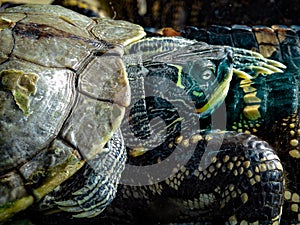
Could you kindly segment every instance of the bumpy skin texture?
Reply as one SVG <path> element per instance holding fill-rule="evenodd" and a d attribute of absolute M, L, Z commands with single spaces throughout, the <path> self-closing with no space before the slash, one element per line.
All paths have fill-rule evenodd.
<path fill-rule="evenodd" d="M 211 132 L 213 133 L 203 135 L 203 140 L 199 141 L 192 156 L 187 163 L 167 179 L 159 183 L 142 186 L 121 186 L 118 191 L 117 197 L 106 211 L 110 213 L 122 212 L 123 222 L 138 224 L 141 223 L 146 224 L 167 223 L 176 221 L 178 223 L 199 222 L 204 221 L 216 224 L 232 223 L 241 224 L 248 222 L 259 222 L 259 224 L 271 224 L 277 221 L 281 210 L 279 206 L 282 201 L 282 167 L 278 158 L 267 144 L 253 136 L 243 134 Z M 184 151 L 182 157 L 187 157 L 185 152 L 190 147 L 182 143 L 178 146 Z M 157 148 L 153 154 L 165 154 L 166 148 Z M 140 165 L 149 163 L 148 156 L 140 159 Z M 122 209 L 125 203 L 129 210 Z M 205 169 L 205 162 L 209 164 Z"/>
<path fill-rule="evenodd" d="M 203 139 L 196 142 L 196 148 L 191 157 L 185 165 L 177 168 L 169 178 L 158 183 L 140 186 L 120 185 L 115 199 L 98 218 L 74 220 L 64 213 L 49 215 L 45 224 L 80 224 L 84 223 L 95 224 L 154 224 L 163 223 L 212 225 L 223 224 L 278 224 L 282 201 L 283 187 L 282 183 L 283 175 L 282 166 L 278 157 L 266 142 L 260 140 L 255 136 L 230 132 L 213 132 L 204 134 L 195 134 L 195 140 Z M 143 170 L 141 165 L 149 165 L 149 155 L 155 163 L 159 157 L 166 154 L 167 146 L 160 146 L 145 157 L 139 159 L 140 166 L 137 170 L 138 175 Z M 181 142 L 177 147 L 181 150 L 179 157 L 186 158 L 190 147 Z M 37 215 L 33 214 L 35 219 L 41 223 Z M 183 159 L 178 159 L 178 164 Z M 140 182 L 138 176 L 136 182 Z"/>

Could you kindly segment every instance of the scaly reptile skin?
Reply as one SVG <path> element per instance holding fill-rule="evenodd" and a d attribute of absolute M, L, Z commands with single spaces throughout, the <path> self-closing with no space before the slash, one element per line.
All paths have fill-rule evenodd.
<path fill-rule="evenodd" d="M 228 119 L 227 122 L 227 129 L 242 132 L 249 132 L 256 135 L 269 143 L 276 151 L 282 161 L 286 174 L 287 182 L 284 196 L 285 200 L 283 211 L 282 224 L 300 224 L 300 201 L 299 197 L 300 193 L 300 148 L 299 143 L 300 139 L 299 108 L 299 89 L 300 55 L 299 26 L 285 27 L 287 26 L 272 26 L 272 28 L 263 26 L 248 27 L 235 25 L 231 27 L 213 26 L 207 29 L 199 29 L 192 27 L 187 28 L 181 31 L 181 35 L 187 38 L 194 39 L 212 44 L 226 45 L 249 49 L 259 52 L 266 57 L 277 60 L 288 66 L 285 75 L 279 74 L 267 79 L 260 77 L 251 82 L 247 82 L 241 83 L 240 81 L 232 82 L 226 101 Z M 244 111 L 250 109 L 259 111 L 260 116 L 254 119 L 250 119 L 246 117 Z M 248 94 L 249 99 L 244 98 Z"/>

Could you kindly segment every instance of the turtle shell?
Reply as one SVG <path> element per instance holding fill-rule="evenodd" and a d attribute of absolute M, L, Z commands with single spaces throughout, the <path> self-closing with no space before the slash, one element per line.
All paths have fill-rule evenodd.
<path fill-rule="evenodd" d="M 130 90 L 124 65 L 122 61 L 123 46 L 143 37 L 144 33 L 142 28 L 129 22 L 106 19 L 92 19 L 59 6 L 47 5 L 24 5 L 18 7 L 7 9 L 0 13 L 0 142 L 0 221 L 25 208 L 48 193 L 79 170 L 86 161 L 90 160 L 103 151 L 104 147 L 119 127 L 124 114 L 125 107 L 129 105 L 130 99 Z"/>

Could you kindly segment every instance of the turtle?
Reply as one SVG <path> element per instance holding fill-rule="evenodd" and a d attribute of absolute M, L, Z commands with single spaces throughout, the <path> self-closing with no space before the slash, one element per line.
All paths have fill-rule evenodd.
<path fill-rule="evenodd" d="M 125 203 L 133 198 L 139 206 L 138 208 L 143 207 L 147 211 L 149 205 L 143 201 L 147 199 L 149 191 L 153 193 L 156 200 L 163 193 L 167 194 L 161 199 L 165 202 L 154 203 L 150 208 L 150 212 L 160 210 L 155 204 L 174 204 L 184 211 L 186 207 L 190 213 L 194 213 L 193 208 L 194 203 L 190 204 L 188 200 L 183 200 L 178 202 L 173 200 L 174 194 L 182 198 L 189 198 L 187 190 L 190 186 L 189 182 L 195 179 L 202 181 L 207 192 L 212 184 L 209 178 L 216 178 L 217 181 L 223 183 L 223 181 L 216 173 L 219 169 L 224 171 L 222 175 L 233 178 L 230 182 L 243 181 L 241 185 L 248 185 L 245 190 L 231 190 L 236 187 L 231 183 L 226 182 L 221 186 L 216 186 L 215 194 L 222 195 L 222 203 L 223 207 L 231 208 L 232 204 L 239 204 L 243 210 L 255 209 L 252 203 L 249 208 L 247 204 L 257 199 L 252 197 L 253 193 L 259 193 L 257 197 L 267 196 L 265 200 L 268 204 L 258 201 L 259 205 L 254 216 L 257 220 L 256 222 L 267 220 L 266 224 L 276 224 L 280 219 L 282 188 L 283 184 L 282 169 L 279 158 L 275 154 L 268 144 L 258 139 L 251 135 L 214 131 L 204 133 L 200 132 L 190 133 L 188 131 L 186 136 L 175 135 L 170 137 L 171 142 L 164 142 L 161 148 L 151 151 L 147 151 L 139 146 L 135 146 L 134 150 L 129 152 L 134 158 L 141 156 L 145 158 L 148 164 L 151 159 L 148 153 L 154 154 L 154 160 L 162 158 L 164 154 L 168 154 L 167 150 L 172 148 L 177 145 L 182 145 L 183 149 L 190 149 L 189 141 L 195 145 L 197 152 L 186 167 L 175 168 L 176 179 L 172 176 L 158 184 L 143 185 L 140 189 L 131 186 L 121 185 L 119 191 L 121 198 L 115 198 L 116 205 L 112 203 L 108 213 L 111 211 L 122 217 L 122 213 L 127 214 L 127 209 L 122 209 L 118 208 L 118 202 Z M 199 114 L 203 117 L 209 116 L 212 112 L 224 99 L 226 92 L 224 94 L 218 89 L 222 86 L 227 90 L 234 71 L 236 75 L 245 78 L 252 76 L 236 69 L 233 70 L 232 65 L 239 66 L 239 67 L 248 61 L 251 65 L 257 61 L 265 63 L 269 62 L 278 66 L 281 64 L 266 60 L 259 55 L 246 51 L 235 49 L 234 65 L 233 63 L 232 53 L 233 49 L 220 46 L 212 46 L 201 43 L 189 41 L 182 39 L 146 39 L 127 48 L 131 49 L 135 49 L 133 53 L 128 53 L 122 58 L 125 62 L 127 71 L 130 75 L 131 88 L 135 91 L 139 91 L 139 78 L 147 77 L 149 72 L 155 74 L 154 79 L 148 85 L 156 87 L 157 80 L 162 78 L 163 71 L 166 71 L 173 76 L 179 88 L 175 99 L 180 100 L 180 94 L 185 87 L 189 87 L 200 82 L 191 78 L 191 74 L 203 68 L 211 72 L 211 74 L 204 73 L 204 77 L 208 77 L 216 72 L 218 80 L 213 88 L 205 93 L 208 96 L 201 94 L 201 90 L 186 91 L 198 101 L 199 110 L 196 110 L 195 119 Z M 114 196 L 115 191 L 118 180 L 113 175 L 119 176 L 123 168 L 118 163 L 123 160 L 123 154 L 118 151 L 108 151 L 112 154 L 103 158 L 92 155 L 81 169 L 75 169 L 75 174 L 69 178 L 65 178 L 59 182 L 54 181 L 53 186 L 46 186 L 47 192 L 36 196 L 37 190 L 45 190 L 43 185 L 40 189 L 40 184 L 35 182 L 35 180 L 48 179 L 48 174 L 53 172 L 49 168 L 45 168 L 40 162 L 44 160 L 52 162 L 53 155 L 47 158 L 44 154 L 37 153 L 39 162 L 33 166 L 42 167 L 32 178 L 28 184 L 32 187 L 34 196 L 41 206 L 49 206 L 51 201 L 62 210 L 74 213 L 73 217 L 93 217 L 102 212 L 106 215 L 104 209 L 111 201 Z M 133 37 L 122 39 L 119 33 L 117 37 L 110 39 L 110 35 L 114 32 L 107 32 L 103 42 L 109 50 L 102 52 L 96 51 L 94 57 L 103 56 L 114 57 L 121 57 L 119 45 L 114 46 L 114 44 L 122 43 L 126 45 L 130 42 L 141 38 L 144 34 L 141 29 L 136 27 L 140 35 L 134 33 Z M 107 99 L 102 96 L 100 97 L 94 95 L 93 89 L 85 90 L 80 89 L 81 79 L 75 79 L 75 83 L 79 85 L 78 95 L 82 94 L 86 95 L 93 100 L 111 103 L 126 99 L 126 95 L 118 90 L 116 94 L 116 99 Z M 6 11 L 9 16 L 13 12 L 19 12 L 19 14 L 26 13 L 26 18 L 30 18 L 30 12 L 37 10 L 36 18 L 40 18 L 49 12 L 49 6 L 23 6 L 18 8 L 10 9 Z M 209 210 L 206 216 L 212 218 L 216 216 L 220 219 L 228 220 L 234 223 L 238 222 L 245 223 L 248 217 L 242 213 L 237 215 L 231 210 L 225 211 L 233 214 L 229 215 L 221 211 L 216 212 Z M 33 35 L 39 42 L 41 38 L 47 38 L 56 37 L 49 30 L 43 33 L 43 26 L 34 26 L 33 32 L 29 26 L 17 33 L 26 39 L 26 31 L 30 31 L 28 35 Z M 213 146 L 216 151 L 221 153 L 212 159 L 211 166 L 207 169 L 200 169 L 199 164 L 200 159 L 203 155 L 206 146 Z M 20 104 L 20 97 L 15 97 L 13 91 L 9 90 L 5 85 L 5 91 L 12 92 L 11 103 L 16 103 L 18 112 L 24 114 L 25 118 L 30 118 L 31 114 L 31 104 L 25 97 L 25 104 Z M 201 204 L 204 202 L 204 208 L 215 202 L 213 194 L 199 192 Z M 120 138 L 121 134 L 115 130 L 116 135 L 111 140 L 115 143 L 111 145 L 109 141 L 100 143 L 107 146 L 109 150 L 116 150 L 114 145 L 121 146 Z M 69 135 L 71 139 L 67 141 L 65 132 L 57 131 L 61 135 L 58 141 L 63 140 L 63 144 L 68 144 L 69 147 L 76 149 L 77 145 L 73 143 L 73 136 Z M 82 28 L 82 26 L 74 26 L 74 18 L 70 19 L 66 15 L 68 11 L 62 10 L 59 18 L 73 27 Z M 70 112 L 64 126 L 68 127 L 73 125 L 77 132 L 84 131 L 86 126 L 78 128 L 74 121 L 68 122 L 73 116 L 75 112 Z M 143 119 L 144 112 L 139 109 L 132 108 L 131 118 L 137 121 Z M 227 203 L 230 199 L 226 201 L 227 192 L 233 195 L 241 195 L 238 203 Z M 111 199 L 97 202 L 88 201 L 92 197 L 103 198 L 103 193 L 109 195 Z M 269 190 L 266 192 L 250 187 L 249 182 L 260 185 Z M 267 72 L 274 73 L 270 68 L 278 70 L 273 65 L 269 65 L 268 70 L 262 66 L 255 68 Z M 247 170 L 247 174 L 254 173 L 257 180 L 252 180 L 245 176 L 244 170 Z M 150 102 L 157 106 L 164 106 L 164 102 L 152 100 L 150 98 Z M 172 129 L 174 124 L 183 118 L 178 117 L 167 126 Z M 4 19 L 9 28 L 14 25 L 10 19 Z M 110 168 L 105 173 L 104 179 L 99 172 L 106 171 L 101 166 Z M 237 176 L 238 170 L 232 170 L 234 166 L 233 163 L 237 164 L 237 169 L 243 173 Z M 9 204 L 7 208 L 12 212 L 18 211 Z M 28 172 L 28 169 L 24 165 L 20 166 L 21 171 Z M 103 26 L 101 29 L 92 29 L 92 32 L 102 33 Z M 75 38 L 77 40 L 72 44 L 79 43 L 87 39 Z M 143 127 L 136 126 L 137 132 L 144 132 Z M 85 72 L 83 67 L 76 72 L 80 75 Z M 60 166 L 54 173 L 65 172 Z M 8 63 L 13 55 L 11 53 L 4 63 Z M 85 158 L 87 153 L 81 151 L 75 155 L 81 154 Z M 55 9 L 50 12 L 56 15 L 60 10 Z M 48 23 L 53 24 L 52 16 L 47 19 Z M 53 52 L 55 54 L 59 53 L 61 49 L 55 48 Z M 105 123 L 112 123 L 111 119 L 104 118 Z M 128 130 L 124 126 L 121 133 L 126 134 Z M 74 197 L 74 200 L 63 199 L 70 196 Z M 57 59 L 59 63 L 65 60 L 61 57 Z M 47 64 L 48 55 L 46 53 L 44 60 Z M 170 112 L 173 112 L 171 106 L 166 105 Z M 182 188 L 186 195 L 180 196 Z M 130 222 L 134 221 L 135 218 L 128 217 Z M 161 88 L 165 87 L 166 82 L 162 82 Z M 179 182 L 178 179 L 186 180 L 188 182 Z M 111 182 L 108 184 L 103 187 L 103 182 Z M 33 56 L 29 56 L 28 61 L 33 60 Z M 58 214 L 58 216 L 64 218 L 65 214 Z M 101 21 L 98 25 L 104 23 L 104 20 L 96 19 Z M 97 87 L 99 81 L 93 80 Z M 88 43 L 96 41 L 88 39 Z M 19 45 L 15 45 L 13 53 Z M 154 47 L 148 48 L 147 43 Z M 39 11 L 36 7 L 45 9 Z M 131 27 L 126 23 L 126 29 Z M 193 206 L 185 207 L 188 203 Z M 134 93 L 133 98 L 139 96 Z M 86 181 L 86 177 L 93 177 Z M 85 18 L 85 20 L 92 21 L 94 20 Z M 157 46 L 162 47 L 160 52 Z M 80 104 L 79 98 L 76 107 Z M 85 116 L 85 113 L 76 118 Z M 167 213 L 166 217 L 173 216 Z M 219 91 L 214 95 L 215 89 Z M 97 42 L 95 47 L 100 47 Z M 193 117 L 188 119 L 193 122 Z M 76 190 L 81 185 L 82 189 Z M 148 216 L 144 211 L 143 216 Z M 144 104 L 138 105 L 144 108 Z M 139 164 L 143 163 L 139 158 Z M 50 178 L 50 184 L 54 180 Z M 179 61 L 173 60 L 177 57 Z M 116 62 L 109 58 L 114 64 Z M 35 96 L 33 91 L 31 97 Z M 71 34 L 77 31 L 72 30 Z M 4 106 L 4 109 L 11 107 Z M 221 144 L 221 151 L 218 150 Z M 122 198 L 125 192 L 126 197 Z M 52 215 L 51 218 L 58 218 Z M 56 20 L 58 16 L 53 16 Z M 112 47 L 108 44 L 112 42 Z M 73 50 L 69 54 L 74 54 Z M 100 183 L 95 184 L 95 180 Z M 130 209 L 131 205 L 126 205 Z M 215 79 L 211 80 L 214 84 Z M 19 181 L 15 182 L 18 186 Z M 138 52 L 134 46 L 137 46 Z M 245 55 L 240 58 L 239 55 Z M 84 18 L 80 17 L 79 21 Z M 100 68 L 105 71 L 104 67 Z M 267 170 L 263 169 L 268 166 Z M 160 132 L 160 128 L 156 131 Z M 107 141 L 111 136 L 107 137 Z M 121 182 L 129 182 L 125 180 Z M 267 215 L 267 219 L 263 217 Z M 171 129 L 171 134 L 174 134 Z M 98 176 L 95 176 L 95 171 Z M 116 28 L 114 24 L 113 29 Z M 136 62 L 136 55 L 138 59 Z"/>
<path fill-rule="evenodd" d="M 47 224 L 75 224 L 87 222 L 94 224 L 105 221 L 109 224 L 130 224 L 167 222 L 191 222 L 191 220 L 209 220 L 213 218 L 220 222 L 228 221 L 245 223 L 247 219 L 252 220 L 256 219 L 263 224 L 276 224 L 280 219 L 280 212 L 282 204 L 283 182 L 282 167 L 278 158 L 268 144 L 251 135 L 217 131 L 207 131 L 190 129 L 191 122 L 208 115 L 215 109 L 226 95 L 219 98 L 210 94 L 223 85 L 228 87 L 229 82 L 235 70 L 235 75 L 244 76 L 252 76 L 241 71 L 232 69 L 233 49 L 222 46 L 213 46 L 181 38 L 147 38 L 126 47 L 123 59 L 126 65 L 132 92 L 132 104 L 129 108 L 121 129 L 128 152 L 127 164 L 122 174 L 117 196 L 107 208 L 97 218 L 73 220 L 69 214 L 62 212 L 51 214 L 47 219 Z M 158 115 L 162 111 L 162 116 L 167 126 L 167 136 L 162 136 L 166 141 L 150 150 L 143 147 L 151 148 L 156 139 L 142 137 L 142 142 L 131 142 L 127 118 L 132 126 L 130 131 L 143 135 L 149 131 L 147 121 Z M 66 191 L 69 186 L 76 187 L 83 181 L 85 175 L 76 174 L 70 182 L 65 183 L 41 200 L 40 210 L 55 211 L 55 202 L 62 201 L 70 195 L 72 191 Z M 155 165 L 159 161 L 165 161 L 178 145 L 179 151 L 168 168 L 164 164 L 158 171 L 163 174 L 164 170 L 171 169 L 157 181 L 158 177 L 143 170 L 144 166 Z M 183 108 L 182 114 L 176 115 L 176 110 L 172 106 L 176 101 L 188 103 L 183 94 L 194 96 L 196 104 L 192 102 L 191 107 L 195 105 L 206 110 L 191 114 L 189 108 Z M 220 84 L 211 86 L 217 89 L 205 91 L 202 98 L 198 85 L 205 82 L 196 79 L 199 73 L 207 77 L 206 71 L 211 71 L 211 75 L 217 73 L 219 80 L 213 78 L 207 82 Z M 251 59 L 248 55 L 252 52 L 236 49 L 235 63 Z M 257 199 L 256 212 L 249 218 L 245 215 L 241 211 L 253 209 L 253 205 L 247 206 L 248 198 L 253 202 Z M 59 207 L 68 212 L 75 212 L 79 209 L 74 202 L 66 202 Z M 237 195 L 240 190 L 241 199 L 237 199 L 235 203 L 228 203 L 226 193 L 230 191 L 233 195 Z M 254 61 L 268 63 L 261 55 L 253 53 Z M 157 80 L 170 77 L 177 90 L 167 84 L 167 80 L 158 83 Z M 155 134 L 161 133 L 162 126 L 154 121 Z M 246 174 L 255 173 L 258 180 L 251 181 Z M 208 162 L 209 168 L 201 168 L 201 158 Z M 235 209 L 238 213 L 230 211 L 232 204 L 238 205 L 242 210 Z M 268 192 L 261 191 L 249 183 L 254 182 L 258 187 L 263 186 Z M 258 200 L 261 195 L 266 197 L 267 206 Z M 204 153 L 208 146 L 212 147 L 210 154 L 205 157 Z M 205 107 L 207 102 L 216 103 L 211 107 Z M 195 189 L 195 194 L 189 191 L 192 184 Z M 145 98 L 146 91 L 150 91 L 149 98 Z M 223 207 L 217 204 L 215 198 L 222 203 Z M 267 166 L 271 168 L 265 170 L 258 168 Z M 269 62 L 281 66 L 281 64 L 270 60 Z M 236 172 L 233 168 L 233 163 L 237 164 Z M 250 196 L 254 193 L 259 193 L 256 197 Z M 184 121 L 185 122 L 178 125 L 177 121 Z M 192 65 L 198 66 L 192 71 Z M 173 104 L 166 104 L 166 99 Z M 246 55 L 243 60 L 240 54 Z M 260 70 L 268 71 L 261 66 Z M 214 181 L 216 186 L 211 190 Z M 243 173 L 238 175 L 237 169 Z M 239 190 L 239 182 L 243 189 Z M 171 210 L 174 206 L 177 211 Z M 40 222 L 40 217 L 35 219 Z M 215 153 L 214 157 L 210 156 Z"/>
<path fill-rule="evenodd" d="M 123 46 L 142 38 L 145 33 L 140 26 L 124 21 L 97 18 L 92 19 L 60 6 L 50 5 L 24 5 L 7 9 L 0 13 L 0 22 L 1 26 L 0 35 L 1 42 L 0 71 L 0 125 L 1 136 L 0 141 L 0 191 L 1 195 L 0 208 L 0 221 L 3 221 L 26 208 L 46 195 L 79 170 L 89 164 L 90 169 L 86 170 L 86 179 L 82 187 L 75 191 L 72 199 L 80 201 L 86 207 L 92 204 L 96 207 L 76 213 L 88 216 L 100 213 L 113 199 L 121 172 L 124 168 L 126 156 L 124 150 L 122 136 L 118 129 L 124 116 L 124 112 L 130 101 L 130 89 L 125 68 L 122 60 Z M 96 191 L 96 196 L 91 198 Z"/>

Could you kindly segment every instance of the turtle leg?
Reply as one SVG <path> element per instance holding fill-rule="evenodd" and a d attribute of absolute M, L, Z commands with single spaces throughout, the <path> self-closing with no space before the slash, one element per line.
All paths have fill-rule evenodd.
<path fill-rule="evenodd" d="M 265 142 L 252 135 L 229 132 L 213 132 L 202 135 L 193 155 L 187 163 L 174 171 L 173 175 L 161 182 L 140 186 L 120 185 L 115 199 L 105 212 L 111 218 L 126 219 L 125 223 L 134 224 L 181 223 L 209 222 L 213 224 L 233 224 L 237 225 L 248 224 L 273 225 L 279 223 L 281 215 L 283 200 L 283 173 L 282 166 L 278 157 L 270 146 Z"/>
<path fill-rule="evenodd" d="M 117 187 L 120 177 L 125 165 L 126 156 L 125 153 L 123 139 L 120 131 L 118 130 L 107 144 L 105 150 L 93 159 L 87 162 L 85 166 L 72 177 L 54 190 L 54 191 L 45 197 L 40 204 L 40 208 L 44 209 L 52 205 L 52 209 L 56 205 L 59 209 L 72 213 L 73 217 L 83 218 L 84 217 L 90 218 L 100 214 L 111 202 L 114 198 L 116 193 Z"/>

